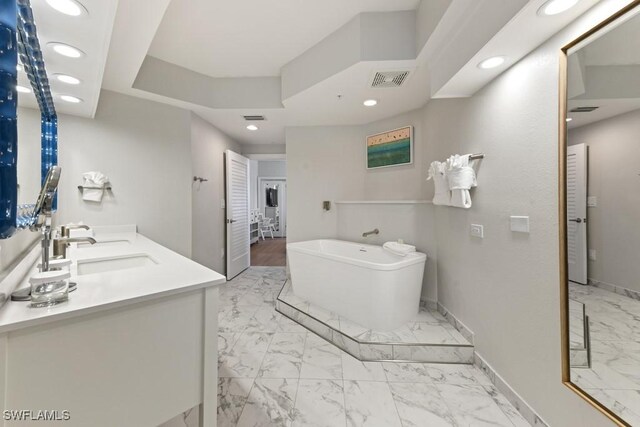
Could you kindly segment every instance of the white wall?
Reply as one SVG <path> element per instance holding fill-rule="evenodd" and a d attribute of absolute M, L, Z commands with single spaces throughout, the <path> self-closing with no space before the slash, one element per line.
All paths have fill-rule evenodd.
<path fill-rule="evenodd" d="M 253 210 L 258 209 L 258 190 L 257 186 L 259 171 L 259 161 L 251 159 L 249 167 L 249 187 L 250 205 L 250 209 Z"/>
<path fill-rule="evenodd" d="M 338 126 L 334 127 L 291 127 L 286 129 L 287 153 L 288 201 L 288 240 L 292 242 L 323 238 L 337 237 L 337 209 L 334 202 L 340 200 L 358 200 L 364 197 L 365 167 L 362 134 L 361 128 L 356 126 Z M 327 212 L 323 210 L 322 203 L 325 199 L 332 202 L 332 209 Z"/>
<path fill-rule="evenodd" d="M 602 415 L 561 383 L 558 217 L 558 73 L 560 48 L 602 20 L 627 1 L 602 1 L 574 23 L 529 55 L 471 98 L 458 100 L 434 100 L 427 105 L 425 120 L 425 144 L 437 146 L 436 157 L 443 158 L 453 152 L 486 152 L 478 175 L 479 187 L 474 194 L 473 208 L 469 211 L 437 207 L 438 263 L 438 299 L 475 333 L 476 349 L 519 394 L 552 426 L 600 426 L 609 424 Z M 529 215 L 532 233 L 525 235 L 509 231 L 509 215 Z M 485 239 L 476 239 L 469 236 L 470 223 L 484 224 Z"/>
<path fill-rule="evenodd" d="M 433 225 L 433 207 L 429 205 L 337 205 L 335 201 L 390 200 L 424 200 L 432 198 L 433 188 L 426 181 L 427 148 L 421 144 L 423 110 L 418 110 L 364 126 L 334 127 L 299 127 L 287 129 L 288 195 L 288 236 L 291 242 L 319 238 L 334 238 L 378 244 L 401 238 L 428 255 L 423 286 L 423 299 L 437 300 L 436 241 Z M 366 147 L 365 136 L 409 125 L 414 126 L 414 163 L 409 165 L 367 171 L 365 161 Z M 378 227 L 380 234 L 363 240 L 362 233 Z M 332 211 L 324 212 L 322 208 L 322 200 L 332 201 Z"/>
<path fill-rule="evenodd" d="M 191 256 L 191 185 L 192 181 L 190 139 L 191 118 L 188 111 L 158 103 L 103 90 L 95 119 L 88 119 L 64 115 L 59 116 L 59 163 L 62 168 L 62 175 L 59 189 L 59 211 L 57 218 L 59 224 L 82 221 L 91 225 L 137 224 L 140 233 L 186 256 Z M 113 188 L 112 194 L 107 194 L 101 204 L 82 201 L 81 193 L 76 187 L 82 183 L 82 172 L 101 171 L 109 177 Z"/>
<path fill-rule="evenodd" d="M 633 290 L 640 291 L 640 265 L 637 261 L 640 250 L 640 228 L 637 224 L 637 220 L 640 216 L 640 199 L 638 171 L 638 160 L 640 156 L 640 110 L 629 113 L 574 129 L 569 132 L 569 145 L 581 143 L 587 144 L 589 152 L 588 185 L 588 195 L 597 197 L 597 207 L 588 207 L 588 248 L 596 250 L 596 260 L 589 260 L 589 278 L 602 282 Z"/>
<path fill-rule="evenodd" d="M 287 170 L 290 214 L 289 221 L 289 236 L 295 240 L 305 240 L 315 237 L 336 236 L 338 223 L 336 206 L 329 212 L 322 211 L 322 201 L 367 200 L 388 200 L 431 199 L 434 190 L 426 181 L 427 150 L 420 142 L 422 138 L 422 110 L 416 110 L 392 118 L 362 126 L 290 127 L 286 129 L 287 152 Z M 414 164 L 387 168 L 366 170 L 366 136 L 407 125 L 414 126 Z"/>
<path fill-rule="evenodd" d="M 202 183 L 193 183 L 192 204 L 193 219 L 192 226 L 192 259 L 222 274 L 226 273 L 226 264 L 223 250 L 226 245 L 226 227 L 225 223 L 226 215 L 221 203 L 225 196 L 225 184 L 224 153 L 227 149 L 237 152 L 241 151 L 239 144 L 206 121 L 192 113 L 191 118 L 191 150 L 193 169 L 193 174 L 210 180 Z"/>
<path fill-rule="evenodd" d="M 423 182 L 426 165 L 432 160 L 445 158 L 454 153 L 485 152 L 486 157 L 478 171 L 479 188 L 473 191 L 473 208 L 469 210 L 436 207 L 437 263 L 437 299 L 474 332 L 476 349 L 550 426 L 600 426 L 610 424 L 599 412 L 562 384 L 561 379 L 558 218 L 558 77 L 560 48 L 626 4 L 628 0 L 604 0 L 563 31 L 541 46 L 471 98 L 454 100 L 432 100 L 419 115 L 420 133 L 416 138 L 422 146 L 421 169 L 413 171 L 393 168 L 370 176 L 364 169 L 363 135 L 359 127 L 287 128 L 288 171 L 290 200 L 289 234 L 292 241 L 338 235 L 336 209 L 322 213 L 321 201 L 389 197 L 389 190 L 396 188 L 395 197 L 430 197 L 433 188 Z M 510 232 L 509 215 L 529 215 L 532 233 L 526 235 Z M 469 237 L 470 223 L 484 224 L 485 239 Z M 381 128 L 388 129 L 390 123 L 379 123 Z"/>
<path fill-rule="evenodd" d="M 258 178 L 270 177 L 286 177 L 286 161 L 272 161 L 260 160 L 259 163 Z"/>
<path fill-rule="evenodd" d="M 59 115 L 59 163 L 63 170 L 59 188 L 59 211 L 54 218 L 57 224 L 82 221 L 91 225 L 137 224 L 139 232 L 152 239 L 219 272 L 225 272 L 225 263 L 221 251 L 225 244 L 224 211 L 221 207 L 221 201 L 224 197 L 224 150 L 229 149 L 240 152 L 241 146 L 204 120 L 188 111 L 158 103 L 103 90 L 95 119 L 87 119 L 64 115 Z M 99 170 L 109 176 L 113 193 L 106 193 L 102 203 L 83 202 L 77 186 L 82 184 L 82 172 Z M 29 154 L 23 157 L 32 161 L 34 151 L 39 165 L 40 116 L 38 110 L 20 110 L 21 138 L 23 130 L 30 147 Z M 34 238 L 33 233 L 21 232 L 16 238 L 0 243 L 0 265 L 3 269 L 23 251 Z M 192 181 L 194 174 L 210 180 L 200 184 Z M 21 194 L 21 199 L 29 200 L 25 194 Z M 24 182 L 34 179 L 20 178 Z M 35 200 L 37 190 L 31 199 Z"/>
<path fill-rule="evenodd" d="M 279 154 L 286 154 L 286 144 L 242 144 L 242 154 L 246 156 L 250 154 L 268 155 Z"/>

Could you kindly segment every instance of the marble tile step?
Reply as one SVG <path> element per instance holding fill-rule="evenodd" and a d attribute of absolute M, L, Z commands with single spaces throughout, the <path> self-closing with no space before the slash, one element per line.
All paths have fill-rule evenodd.
<path fill-rule="evenodd" d="M 276 301 L 276 310 L 285 316 L 321 337 L 361 361 L 401 361 L 464 364 L 472 364 L 474 357 L 474 347 L 437 312 L 422 310 L 416 319 L 398 330 L 390 332 L 380 332 L 369 330 L 296 297 L 291 291 L 290 283 L 286 282 Z"/>

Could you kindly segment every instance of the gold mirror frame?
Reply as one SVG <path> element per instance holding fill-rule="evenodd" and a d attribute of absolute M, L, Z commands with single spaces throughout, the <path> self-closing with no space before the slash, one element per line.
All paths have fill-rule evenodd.
<path fill-rule="evenodd" d="M 568 387 L 606 416 L 618 426 L 633 427 L 604 405 L 571 381 L 570 363 L 569 310 L 568 271 L 567 263 L 568 257 L 566 199 L 566 176 L 567 124 L 566 120 L 568 100 L 567 82 L 568 62 L 568 53 L 570 49 L 592 36 L 640 6 L 640 0 L 634 0 L 630 4 L 603 21 L 585 33 L 561 48 L 560 62 L 559 99 L 559 232 L 560 254 L 560 288 L 561 316 L 561 331 L 562 383 Z"/>

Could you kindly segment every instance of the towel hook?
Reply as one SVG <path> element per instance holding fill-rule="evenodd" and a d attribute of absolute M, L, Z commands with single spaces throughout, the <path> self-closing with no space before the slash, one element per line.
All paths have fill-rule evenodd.
<path fill-rule="evenodd" d="M 198 182 L 202 183 L 203 182 L 207 182 L 208 180 L 208 179 L 200 177 L 194 176 L 193 178 L 193 182 Z"/>

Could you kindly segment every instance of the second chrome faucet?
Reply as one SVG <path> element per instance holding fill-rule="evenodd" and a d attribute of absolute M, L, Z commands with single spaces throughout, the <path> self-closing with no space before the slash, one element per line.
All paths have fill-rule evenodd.
<path fill-rule="evenodd" d="M 70 243 L 86 242 L 91 244 L 95 244 L 96 240 L 91 237 L 70 237 L 70 230 L 75 229 L 82 229 L 89 230 L 90 227 L 83 225 L 67 225 L 61 227 L 60 232 L 60 237 L 53 239 L 53 257 L 59 257 L 66 258 L 66 250 Z"/>
<path fill-rule="evenodd" d="M 379 230 L 377 227 L 376 229 L 366 232 L 365 231 L 362 235 L 362 237 L 366 237 L 365 238 L 371 235 L 378 235 L 380 231 Z"/>

